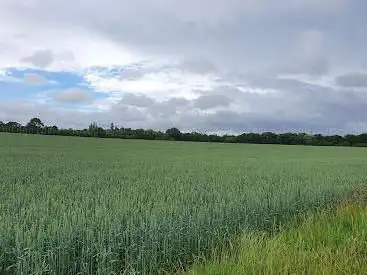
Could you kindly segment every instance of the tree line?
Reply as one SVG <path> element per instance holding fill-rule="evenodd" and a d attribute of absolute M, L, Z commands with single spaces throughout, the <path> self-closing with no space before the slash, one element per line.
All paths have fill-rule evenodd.
<path fill-rule="evenodd" d="M 184 133 L 176 128 L 172 128 L 168 129 L 164 132 L 151 129 L 135 129 L 120 127 L 116 127 L 112 122 L 110 128 L 106 129 L 99 126 L 94 122 L 86 129 L 77 130 L 73 129 L 61 129 L 56 126 L 47 126 L 38 118 L 33 118 L 25 125 L 12 121 L 5 123 L 0 120 L 0 132 L 15 133 L 68 136 L 109 138 L 130 139 L 159 140 L 165 140 L 207 142 L 236 143 L 267 144 L 302 145 L 325 146 L 354 146 L 367 147 L 367 133 L 356 135 L 349 134 L 344 136 L 336 135 L 324 135 L 318 134 L 312 135 L 304 133 L 285 133 L 277 134 L 272 132 L 256 133 L 245 133 L 238 135 L 220 135 L 200 133 L 198 132 Z"/>

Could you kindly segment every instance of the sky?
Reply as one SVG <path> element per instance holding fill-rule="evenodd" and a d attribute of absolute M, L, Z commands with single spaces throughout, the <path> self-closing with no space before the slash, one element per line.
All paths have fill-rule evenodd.
<path fill-rule="evenodd" d="M 164 0 L 16 0 L 0 0 L 0 121 L 16 121 L 25 123 L 35 116 L 40 117 L 45 124 L 62 127 L 85 128 L 93 121 L 106 128 L 112 122 L 119 127 L 164 129 L 176 127 L 183 131 L 195 131 L 221 133 L 264 132 L 300 132 L 330 134 L 339 134 L 367 132 L 367 27 L 367 1 L 363 0 Z"/>

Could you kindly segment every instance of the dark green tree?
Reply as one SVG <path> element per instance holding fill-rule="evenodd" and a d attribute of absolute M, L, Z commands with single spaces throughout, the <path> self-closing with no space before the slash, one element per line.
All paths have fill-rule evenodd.
<path fill-rule="evenodd" d="M 180 130 L 174 127 L 166 130 L 166 134 L 169 139 L 177 140 L 181 140 L 181 138 L 182 134 L 181 134 Z"/>
<path fill-rule="evenodd" d="M 26 126 L 26 130 L 28 133 L 37 134 L 41 133 L 43 126 L 44 128 L 44 123 L 38 118 L 37 117 L 33 118 L 28 122 Z"/>
<path fill-rule="evenodd" d="M 98 126 L 96 122 L 92 122 L 94 123 L 90 124 L 88 131 L 89 131 L 90 136 L 97 137 L 104 137 L 106 136 L 106 132 L 103 128 Z"/>
<path fill-rule="evenodd" d="M 4 128 L 6 132 L 15 133 L 20 133 L 22 130 L 22 125 L 20 123 L 11 121 L 11 122 L 6 123 L 4 126 Z"/>

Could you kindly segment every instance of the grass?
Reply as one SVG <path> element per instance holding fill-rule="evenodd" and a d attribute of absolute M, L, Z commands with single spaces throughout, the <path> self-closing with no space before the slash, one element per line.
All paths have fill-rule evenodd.
<path fill-rule="evenodd" d="M 153 141 L 114 140 L 68 137 L 34 136 L 1 134 L 0 142 L 0 274 L 164 274 L 211 258 L 218 247 L 224 250 L 229 248 L 234 237 L 243 232 L 265 231 L 270 232 L 296 215 L 322 208 L 346 197 L 347 193 L 366 182 L 367 162 L 365 148 L 287 146 L 192 143 Z"/>
<path fill-rule="evenodd" d="M 293 224 L 273 237 L 263 233 L 247 233 L 242 235 L 238 242 L 240 247 L 235 251 L 230 250 L 217 256 L 216 260 L 203 266 L 195 266 L 188 274 L 192 275 L 247 274 L 367 274 L 367 212 L 366 201 L 362 204 L 352 202 L 340 205 L 333 212 L 325 211 L 313 215 L 300 224 Z"/>

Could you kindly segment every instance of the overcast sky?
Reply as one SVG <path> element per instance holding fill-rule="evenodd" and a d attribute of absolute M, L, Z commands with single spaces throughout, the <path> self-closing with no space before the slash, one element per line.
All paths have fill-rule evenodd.
<path fill-rule="evenodd" d="M 0 120 L 24 122 L 37 115 L 47 124 L 56 124 L 62 127 L 86 127 L 92 120 L 106 127 L 111 121 L 120 127 L 164 129 L 175 126 L 184 131 L 192 130 L 219 132 L 272 131 L 278 132 L 347 133 L 367 132 L 367 27 L 367 1 L 362 0 L 124 0 L 0 0 Z"/>

